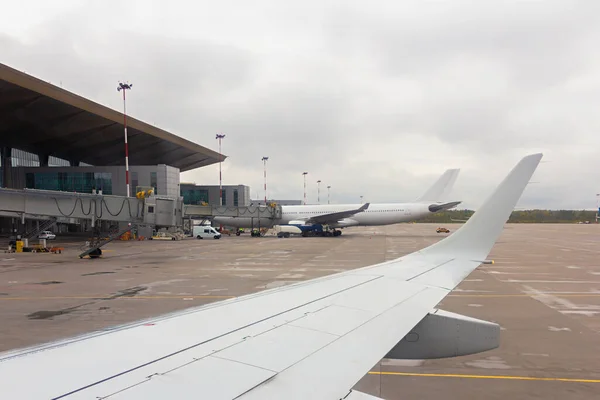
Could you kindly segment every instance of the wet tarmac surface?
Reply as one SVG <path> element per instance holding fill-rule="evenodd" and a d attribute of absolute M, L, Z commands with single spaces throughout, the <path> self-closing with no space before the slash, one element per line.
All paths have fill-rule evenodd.
<path fill-rule="evenodd" d="M 103 258 L 95 260 L 78 259 L 78 245 L 69 243 L 62 254 L 0 253 L 0 351 L 41 343 L 178 310 L 396 258 L 429 245 L 447 235 L 435 233 L 436 224 L 400 224 L 395 226 L 346 229 L 339 238 L 259 238 L 227 236 L 220 240 L 148 241 L 113 242 L 106 247 Z M 502 326 L 501 346 L 497 349 L 476 355 L 440 360 L 383 360 L 357 384 L 357 389 L 388 399 L 513 399 L 600 399 L 600 246 L 600 225 L 526 225 L 508 224 L 489 257 L 495 264 L 481 266 L 438 306 L 442 309 L 498 323 Z M 461 225 L 446 225 L 452 232 Z"/>

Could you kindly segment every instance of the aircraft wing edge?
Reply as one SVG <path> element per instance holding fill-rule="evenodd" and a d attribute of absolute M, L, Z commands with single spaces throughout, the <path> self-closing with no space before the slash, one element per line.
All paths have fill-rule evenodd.
<path fill-rule="evenodd" d="M 311 217 L 306 220 L 307 223 L 320 224 L 333 223 L 337 222 L 342 219 L 350 217 L 361 212 L 366 211 L 369 207 L 371 203 L 366 203 L 357 209 L 331 213 L 327 214 L 319 215 Z"/>

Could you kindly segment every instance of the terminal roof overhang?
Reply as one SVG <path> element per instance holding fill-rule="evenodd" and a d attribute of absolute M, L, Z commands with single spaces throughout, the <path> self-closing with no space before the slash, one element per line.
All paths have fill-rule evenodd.
<path fill-rule="evenodd" d="M 124 147 L 123 114 L 0 63 L 0 146 L 6 146 L 23 150 L 40 155 L 53 156 L 67 160 L 103 166 L 124 165 L 125 152 Z M 185 171 L 216 163 L 227 158 L 214 151 L 128 116 L 127 121 L 128 129 L 129 165 L 149 165 L 166 164 Z"/>

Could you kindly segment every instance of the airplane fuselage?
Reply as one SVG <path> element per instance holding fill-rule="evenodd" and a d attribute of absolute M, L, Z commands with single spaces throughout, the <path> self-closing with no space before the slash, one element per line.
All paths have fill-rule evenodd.
<path fill-rule="evenodd" d="M 429 209 L 430 203 L 382 203 L 380 204 L 370 204 L 367 210 L 358 213 L 334 223 L 327 224 L 332 228 L 341 228 L 353 226 L 374 226 L 387 225 L 417 220 L 433 213 Z M 314 205 L 282 206 L 282 215 L 280 219 L 274 220 L 262 218 L 226 217 L 214 217 L 214 223 L 241 228 L 262 227 L 269 227 L 276 225 L 301 223 L 312 217 L 359 208 L 362 204 L 329 204 L 327 205 Z"/>

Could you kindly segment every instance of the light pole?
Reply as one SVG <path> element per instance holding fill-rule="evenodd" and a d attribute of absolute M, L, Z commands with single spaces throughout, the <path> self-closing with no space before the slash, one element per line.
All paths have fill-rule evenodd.
<path fill-rule="evenodd" d="M 363 202 L 363 195 L 361 195 L 360 197 L 361 201 L 361 205 Z"/>
<path fill-rule="evenodd" d="M 218 140 L 219 144 L 219 158 L 220 156 L 219 165 L 219 205 L 222 206 L 222 171 L 221 166 L 222 162 L 221 143 L 222 140 L 225 136 L 225 134 L 216 134 L 216 139 Z"/>
<path fill-rule="evenodd" d="M 596 193 L 596 223 L 598 223 L 598 219 L 600 216 L 600 203 L 598 202 L 598 198 L 600 195 L 600 193 Z"/>
<path fill-rule="evenodd" d="M 304 205 L 306 205 L 306 175 L 309 173 L 307 172 L 303 172 L 304 180 Z"/>
<path fill-rule="evenodd" d="M 320 186 L 321 180 L 319 180 L 317 181 L 318 191 L 318 204 L 320 204 Z"/>
<path fill-rule="evenodd" d="M 327 186 L 328 192 L 328 204 L 330 204 L 330 190 L 331 186 Z"/>
<path fill-rule="evenodd" d="M 127 127 L 126 104 L 126 90 L 132 89 L 133 84 L 119 82 L 117 89 L 117 91 L 123 91 L 123 105 L 124 127 L 125 149 L 125 163 L 126 185 L 126 196 L 130 197 L 129 169 L 128 152 L 128 140 Z"/>
<path fill-rule="evenodd" d="M 265 199 L 265 205 L 267 205 L 267 169 L 266 165 L 268 160 L 268 157 L 263 157 L 262 160 L 264 164 L 264 190 L 265 196 L 264 201 Z"/>

